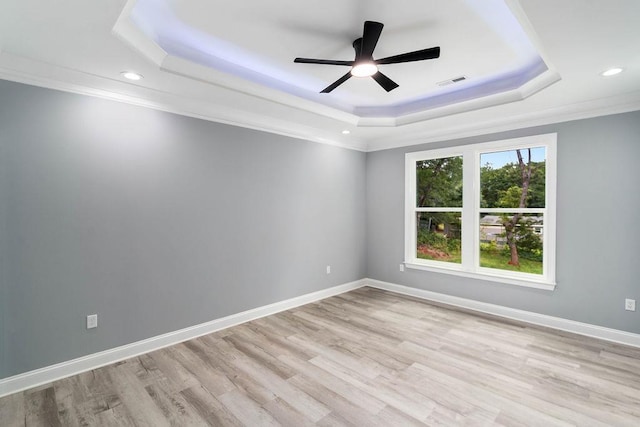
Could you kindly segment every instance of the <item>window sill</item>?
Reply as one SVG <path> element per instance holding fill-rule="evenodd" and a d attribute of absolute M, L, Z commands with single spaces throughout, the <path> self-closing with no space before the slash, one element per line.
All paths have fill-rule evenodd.
<path fill-rule="evenodd" d="M 543 280 L 534 280 L 483 273 L 463 271 L 455 268 L 437 267 L 422 264 L 407 262 L 403 264 L 408 268 L 439 273 L 453 275 L 487 281 L 491 281 L 506 284 L 545 290 L 553 291 L 557 283 Z"/>

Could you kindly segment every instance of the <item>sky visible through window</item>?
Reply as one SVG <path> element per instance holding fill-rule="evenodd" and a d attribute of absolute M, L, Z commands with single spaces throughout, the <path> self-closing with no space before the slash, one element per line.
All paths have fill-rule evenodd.
<path fill-rule="evenodd" d="M 481 166 L 485 166 L 489 162 L 493 169 L 498 169 L 506 164 L 511 163 L 517 164 L 518 160 L 517 159 L 516 150 L 510 150 L 508 151 L 504 151 L 489 153 L 485 153 L 481 154 Z M 545 147 L 536 147 L 531 149 L 532 161 L 535 162 L 540 162 L 545 161 Z M 527 163 L 528 156 L 526 150 L 522 150 L 523 160 Z"/>

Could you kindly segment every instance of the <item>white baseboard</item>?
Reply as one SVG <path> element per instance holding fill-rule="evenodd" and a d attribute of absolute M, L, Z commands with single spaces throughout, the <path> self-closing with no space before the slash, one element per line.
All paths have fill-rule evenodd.
<path fill-rule="evenodd" d="M 359 280 L 319 291 L 260 307 L 235 314 L 197 325 L 100 352 L 13 376 L 0 380 L 0 397 L 18 392 L 120 361 L 182 342 L 233 326 L 339 294 L 364 286 L 364 280 Z"/>
<path fill-rule="evenodd" d="M 640 347 L 640 334 L 633 333 L 570 320 L 502 306 L 463 298 L 429 291 L 373 279 L 364 279 L 364 285 L 393 292 L 475 311 L 495 315 L 501 317 L 525 322 L 531 324 L 542 326 L 617 343 L 623 344 L 635 347 Z"/>
<path fill-rule="evenodd" d="M 406 295 L 524 322 L 636 347 L 640 347 L 640 334 L 632 333 L 579 322 L 448 295 L 372 279 L 363 279 L 246 311 L 208 322 L 122 346 L 10 377 L 0 380 L 0 397 L 18 392 L 143 354 L 243 323 L 366 286 Z"/>

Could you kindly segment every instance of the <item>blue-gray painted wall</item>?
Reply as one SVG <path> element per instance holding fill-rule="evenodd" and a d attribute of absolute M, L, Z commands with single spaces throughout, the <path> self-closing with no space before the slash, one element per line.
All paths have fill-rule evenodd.
<path fill-rule="evenodd" d="M 475 137 L 368 153 L 367 162 L 367 275 L 371 278 L 427 290 L 631 332 L 640 333 L 640 312 L 624 311 L 624 298 L 640 299 L 640 284 L 638 265 L 640 258 L 640 222 L 638 214 L 640 207 L 640 112 L 633 112 Z M 404 254 L 404 161 L 406 152 L 483 142 L 554 132 L 558 135 L 557 192 L 557 288 L 552 292 L 411 269 L 399 270 Z"/>
<path fill-rule="evenodd" d="M 364 239 L 365 153 L 151 110 L 106 100 L 0 81 L 0 170 L 4 171 L 0 185 L 2 230 L 0 256 L 3 261 L 1 344 L 5 355 L 0 376 L 5 377 L 359 279 L 365 276 Z M 84 318 L 91 313 L 98 313 L 99 328 L 87 331 Z M 331 265 L 331 275 L 326 275 L 326 265 Z"/>
<path fill-rule="evenodd" d="M 636 265 L 640 247 L 639 197 L 640 112 L 610 116 L 366 154 L 350 150 L 195 119 L 104 100 L 0 81 L 0 346 L 0 378 L 2 378 L 366 277 L 633 332 L 640 333 L 640 313 L 623 310 L 624 297 L 640 299 Z M 404 152 L 543 133 L 558 132 L 558 288 L 549 292 L 420 271 L 397 269 L 403 258 Z M 85 316 L 97 312 L 100 327 L 86 331 Z M 331 276 L 325 273 L 326 264 L 332 266 Z"/>

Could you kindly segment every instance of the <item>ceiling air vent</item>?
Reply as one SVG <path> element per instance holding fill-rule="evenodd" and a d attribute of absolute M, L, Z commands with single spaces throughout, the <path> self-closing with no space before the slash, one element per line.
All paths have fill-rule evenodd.
<path fill-rule="evenodd" d="M 437 83 L 438 86 L 445 86 L 463 81 L 467 79 L 466 76 L 460 76 L 458 77 L 442 81 Z"/>

